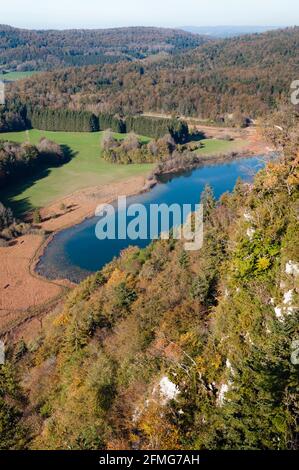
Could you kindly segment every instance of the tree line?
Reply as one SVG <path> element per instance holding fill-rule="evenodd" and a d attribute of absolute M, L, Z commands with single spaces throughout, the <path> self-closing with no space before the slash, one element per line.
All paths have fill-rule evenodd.
<path fill-rule="evenodd" d="M 29 106 L 27 118 L 31 127 L 38 129 L 52 131 L 85 132 L 93 132 L 99 130 L 98 118 L 93 113 L 86 111 L 74 111 L 66 109 L 55 109 L 38 107 L 30 108 Z"/>
<path fill-rule="evenodd" d="M 119 133 L 127 133 L 131 132 L 157 139 L 169 133 L 176 143 L 182 144 L 188 141 L 189 135 L 188 125 L 184 122 L 176 118 L 160 118 L 144 116 L 122 116 L 106 113 L 101 113 L 97 115 L 89 111 L 64 109 L 55 109 L 47 107 L 33 106 L 30 104 L 23 104 L 17 100 L 0 107 L 0 132 L 16 131 L 23 130 L 27 128 L 34 128 L 42 130 L 53 131 L 82 132 L 92 132 L 110 129 L 114 132 Z"/>
<path fill-rule="evenodd" d="M 107 113 L 101 113 L 99 116 L 99 129 L 102 130 L 106 130 L 110 129 L 114 132 L 119 133 L 126 133 L 126 121 L 122 118 L 116 115 L 111 114 Z"/>
<path fill-rule="evenodd" d="M 189 135 L 188 125 L 184 122 L 176 118 L 169 119 L 167 118 L 161 118 L 145 116 L 131 116 L 127 117 L 125 121 L 126 125 L 126 132 L 133 132 L 137 134 L 151 137 L 157 139 L 162 137 L 169 133 L 176 143 L 182 144 L 188 141 Z"/>
<path fill-rule="evenodd" d="M 101 130 L 101 131 L 109 129 L 117 133 L 128 133 L 133 132 L 139 135 L 142 135 L 157 139 L 162 137 L 169 133 L 176 143 L 184 144 L 189 138 L 188 124 L 176 118 L 159 118 L 143 116 L 126 116 L 122 117 L 107 113 L 102 113 L 97 116 L 91 112 L 85 111 L 80 111 L 34 107 L 31 112 L 30 107 L 26 118 L 31 126 L 38 129 L 53 131 L 93 132 Z"/>

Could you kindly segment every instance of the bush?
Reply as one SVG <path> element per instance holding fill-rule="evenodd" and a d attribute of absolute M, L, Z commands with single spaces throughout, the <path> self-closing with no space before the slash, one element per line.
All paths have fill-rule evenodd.
<path fill-rule="evenodd" d="M 107 132 L 102 141 L 103 154 L 103 158 L 108 161 L 114 163 L 126 164 L 135 163 L 152 163 L 156 161 L 165 161 L 169 158 L 176 148 L 173 138 L 169 134 L 158 140 L 149 142 L 148 144 L 141 144 L 137 137 L 134 133 L 130 133 L 125 139 L 121 141 L 114 138 L 111 132 Z"/>

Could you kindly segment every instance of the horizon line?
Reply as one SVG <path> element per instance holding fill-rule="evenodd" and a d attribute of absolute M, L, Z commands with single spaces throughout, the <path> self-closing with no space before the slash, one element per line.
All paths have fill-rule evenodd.
<path fill-rule="evenodd" d="M 50 27 L 46 27 L 15 26 L 11 24 L 7 23 L 0 23 L 0 27 L 9 27 L 14 29 L 29 30 L 45 31 L 56 30 L 60 31 L 73 30 L 105 30 L 114 29 L 137 28 L 146 28 L 169 29 L 173 29 L 184 30 L 184 28 L 226 28 L 266 28 L 273 29 L 287 28 L 298 27 L 298 24 L 278 25 L 270 25 L 238 24 L 234 25 L 230 24 L 202 25 L 195 25 L 169 26 L 148 25 L 138 24 L 115 26 L 94 27 L 92 26 L 78 26 L 62 27 L 56 26 Z"/>

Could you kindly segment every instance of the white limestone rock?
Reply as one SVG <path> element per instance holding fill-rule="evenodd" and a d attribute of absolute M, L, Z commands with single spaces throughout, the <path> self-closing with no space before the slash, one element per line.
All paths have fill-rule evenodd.
<path fill-rule="evenodd" d="M 299 264 L 291 260 L 290 260 L 286 263 L 286 267 L 285 270 L 286 274 L 291 275 L 297 277 L 299 274 Z"/>
<path fill-rule="evenodd" d="M 168 377 L 164 376 L 160 381 L 159 384 L 160 388 L 160 392 L 162 396 L 164 404 L 171 400 L 175 400 L 179 394 L 180 392 L 179 387 L 178 389 L 177 385 L 170 381 Z"/>
<path fill-rule="evenodd" d="M 252 240 L 254 235 L 256 231 L 253 227 L 249 227 L 251 228 L 248 228 L 246 233 L 249 239 Z"/>

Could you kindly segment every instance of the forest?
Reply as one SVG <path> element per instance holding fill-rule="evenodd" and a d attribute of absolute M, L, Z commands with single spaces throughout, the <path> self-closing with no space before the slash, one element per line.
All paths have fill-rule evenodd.
<path fill-rule="evenodd" d="M 55 30 L 30 30 L 14 28 L 10 26 L 0 25 L 0 71 L 15 70 L 19 71 L 44 70 L 74 66 L 113 63 L 121 61 L 132 61 L 163 53 L 173 54 L 195 48 L 208 40 L 203 36 L 189 33 L 181 30 L 149 27 L 141 27 L 87 30 L 67 30 L 63 31 Z"/>
<path fill-rule="evenodd" d="M 96 115 L 103 113 L 122 116 L 133 116 L 148 112 L 194 117 L 222 122 L 228 125 L 244 125 L 248 117 L 252 119 L 267 115 L 289 99 L 290 85 L 294 79 L 294 71 L 297 67 L 297 52 L 299 44 L 299 27 L 294 27 L 267 33 L 209 42 L 192 50 L 156 60 L 141 60 L 128 63 L 124 61 L 117 63 L 64 69 L 36 75 L 25 81 L 8 85 L 7 90 L 8 98 L 17 98 L 24 102 L 29 101 L 32 106 L 63 108 L 91 111 Z"/>
<path fill-rule="evenodd" d="M 299 178 L 298 144 L 299 140 L 298 118 L 293 110 L 288 114 L 279 111 L 265 129 L 266 138 L 281 152 L 281 157 L 268 163 L 251 184 L 238 181 L 233 192 L 224 194 L 219 201 L 215 200 L 211 187 L 207 186 L 201 198 L 204 208 L 205 238 L 201 252 L 185 252 L 182 240 L 157 240 L 144 249 L 130 247 L 96 274 L 88 278 L 69 294 L 49 329 L 43 330 L 38 338 L 28 344 L 21 340 L 9 351 L 7 363 L 0 368 L 1 436 L 0 445 L 2 449 L 193 449 L 296 449 L 298 445 L 298 367 L 293 350 L 298 331 L 298 227 L 297 211 Z M 276 122 L 281 122 L 284 133 L 275 126 Z"/>

